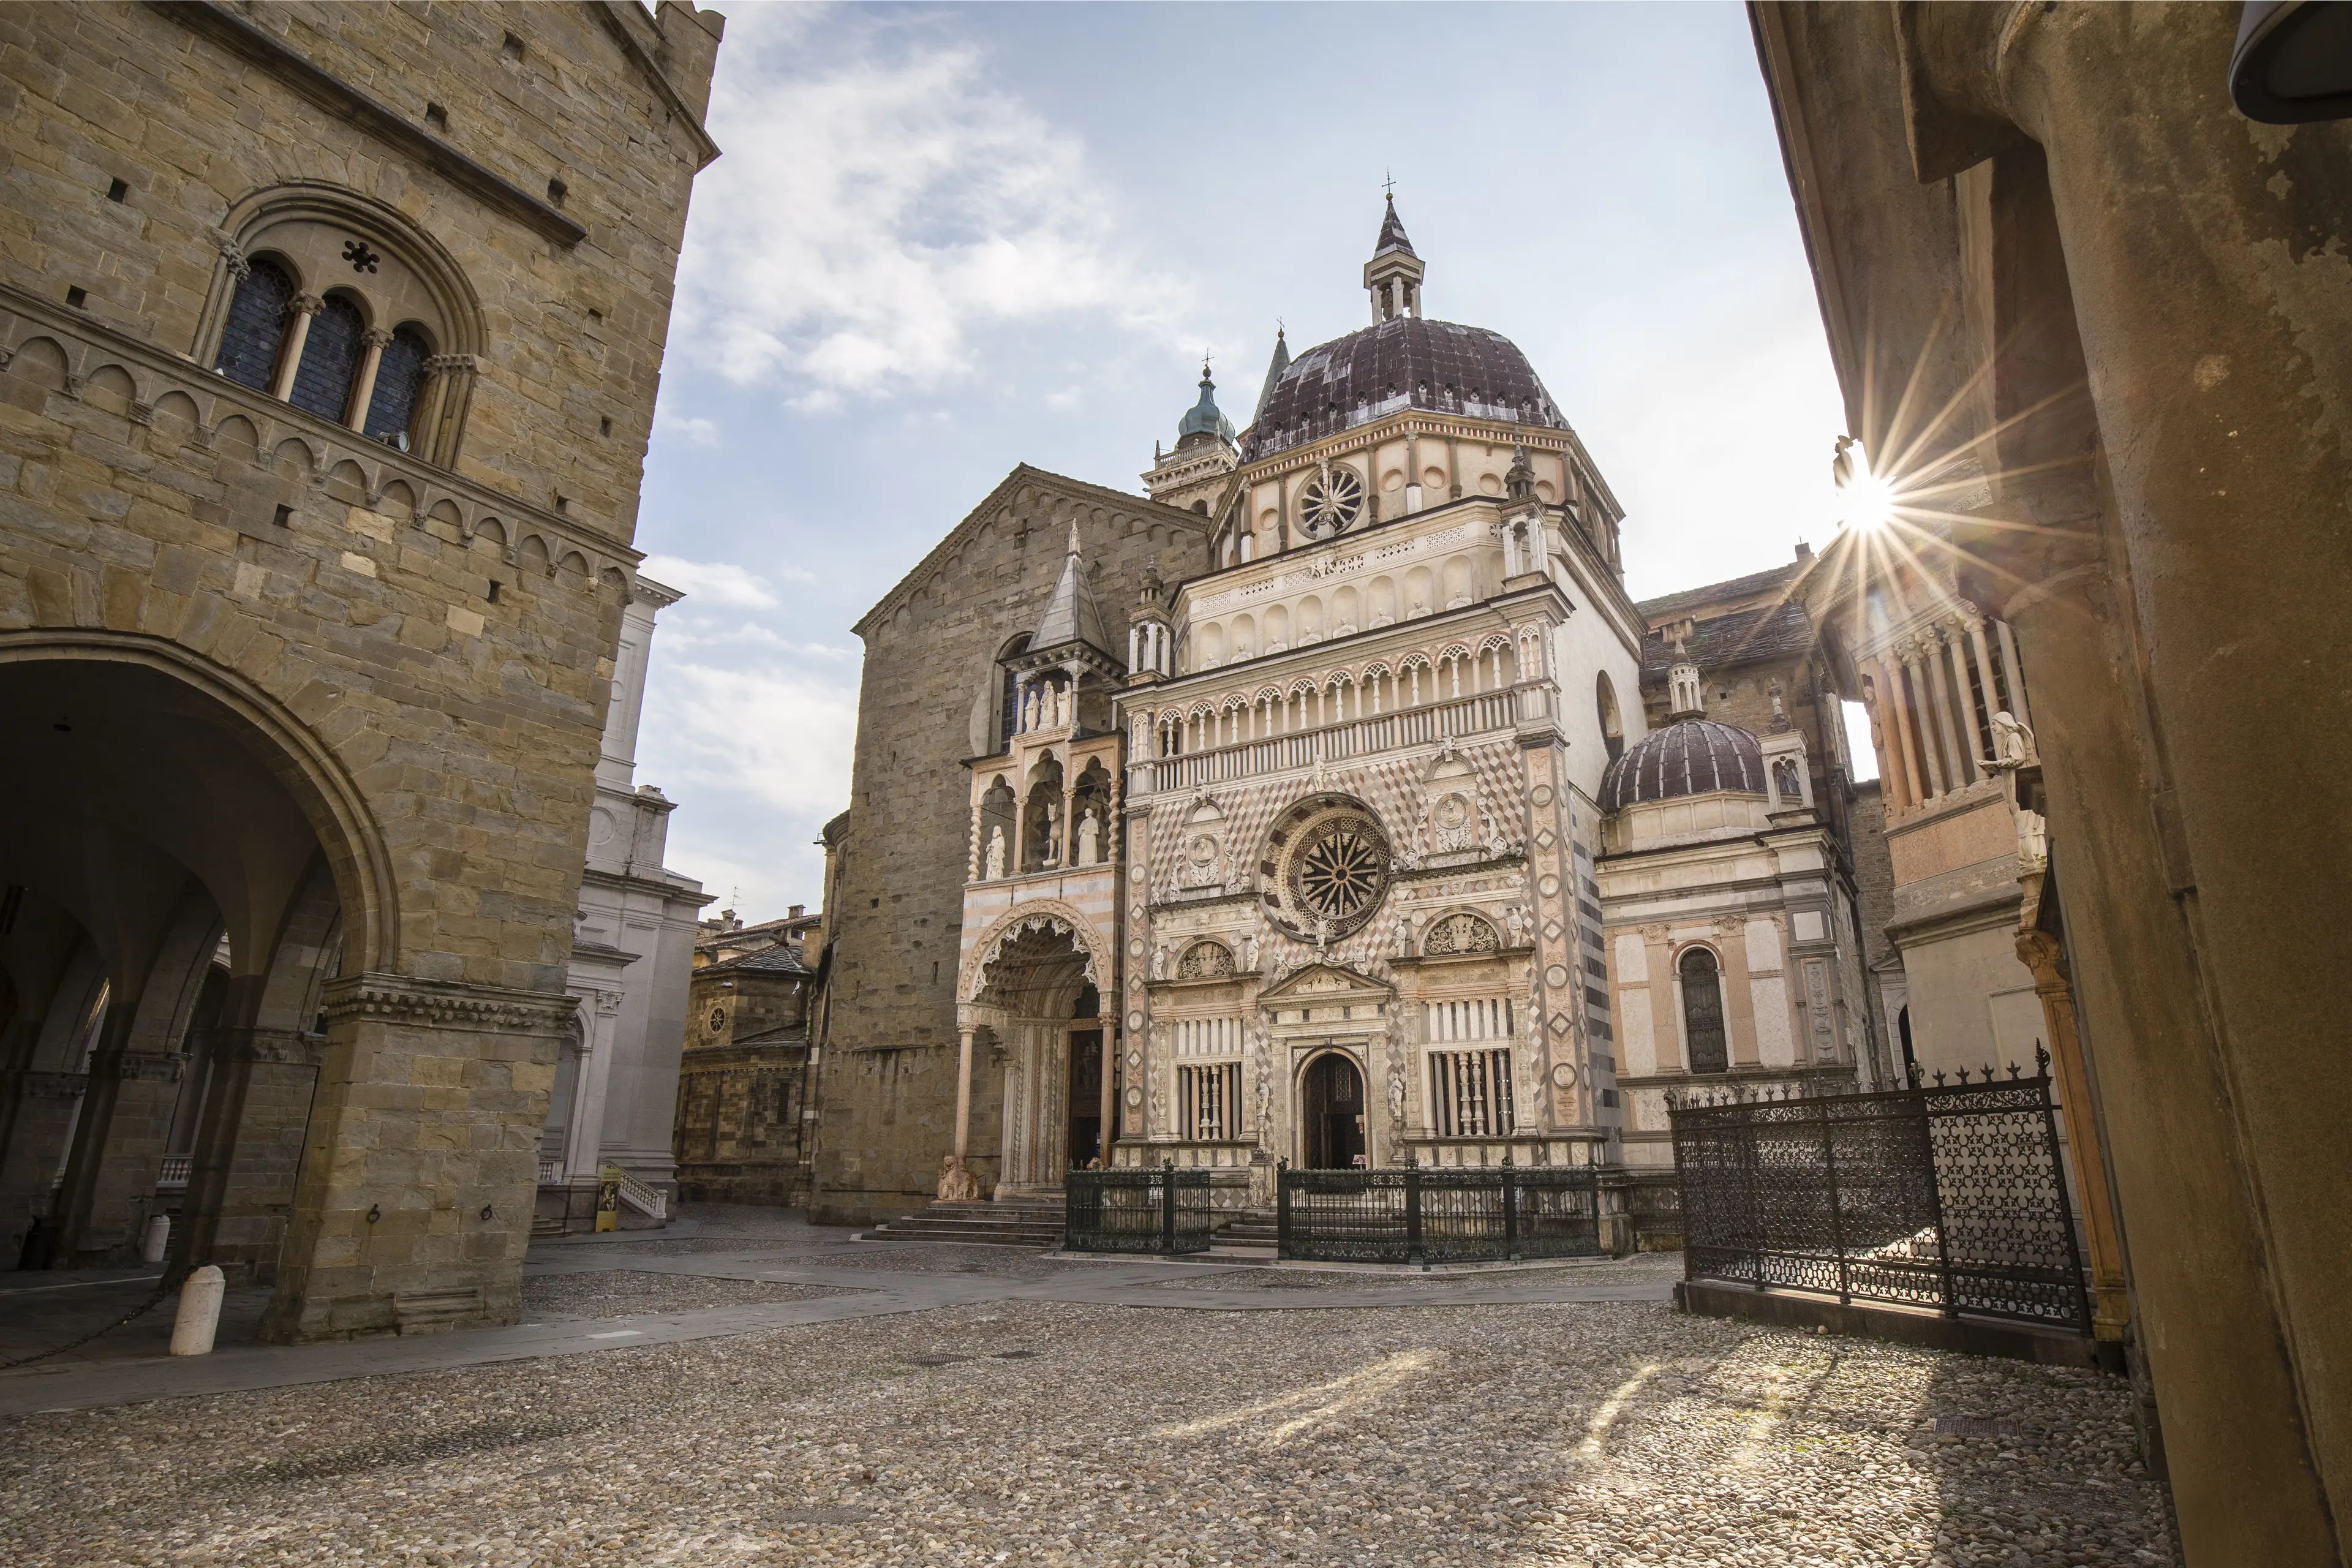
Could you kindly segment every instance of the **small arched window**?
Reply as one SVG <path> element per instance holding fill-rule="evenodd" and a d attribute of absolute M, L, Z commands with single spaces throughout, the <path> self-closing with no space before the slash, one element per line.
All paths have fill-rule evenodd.
<path fill-rule="evenodd" d="M 1024 652 L 1029 645 L 1029 637 L 1024 635 L 1014 638 L 1000 652 L 1000 705 L 997 743 L 1000 752 L 1008 748 L 1017 728 L 1018 683 L 1015 672 L 1003 663 Z"/>
<path fill-rule="evenodd" d="M 265 258 L 253 260 L 237 284 L 226 316 L 215 368 L 227 379 L 257 391 L 268 392 L 285 328 L 287 308 L 296 289 L 291 276 L 275 262 Z"/>
<path fill-rule="evenodd" d="M 366 326 L 360 309 L 343 295 L 329 296 L 312 318 L 303 345 L 300 362 L 295 374 L 289 399 L 295 406 L 329 420 L 341 422 L 349 406 L 353 378 Z"/>
<path fill-rule="evenodd" d="M 432 349 L 415 324 L 404 324 L 395 330 L 383 350 L 367 407 L 363 434 L 370 437 L 395 445 L 409 432 L 425 373 L 425 363 Z"/>
<path fill-rule="evenodd" d="M 1683 995 L 1683 1008 L 1690 1057 L 1689 1070 L 1695 1073 L 1718 1073 L 1727 1070 L 1724 1003 L 1716 954 L 1703 947 L 1694 947 L 1686 951 L 1677 963 Z"/>
<path fill-rule="evenodd" d="M 1599 721 L 1607 757 L 1612 763 L 1621 756 L 1624 749 L 1624 742 L 1622 719 L 1612 684 L 1605 671 L 1596 675 L 1596 700 Z"/>

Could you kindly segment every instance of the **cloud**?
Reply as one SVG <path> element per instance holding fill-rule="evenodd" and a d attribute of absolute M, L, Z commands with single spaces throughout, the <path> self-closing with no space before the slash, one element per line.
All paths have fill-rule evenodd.
<path fill-rule="evenodd" d="M 677 432 L 692 446 L 708 448 L 717 448 L 720 444 L 719 429 L 715 421 L 705 417 L 691 417 L 676 416 L 664 412 L 657 412 L 654 424 L 657 431 L 667 430 Z"/>
<path fill-rule="evenodd" d="M 772 810 L 812 816 L 819 825 L 848 802 L 856 707 L 856 683 L 814 677 L 808 666 L 729 667 L 688 661 L 657 663 L 647 710 L 660 713 L 660 771 L 666 779 L 744 796 Z"/>
<path fill-rule="evenodd" d="M 766 6 L 739 15 L 722 59 L 709 121 L 727 154 L 700 177 L 679 276 L 677 342 L 689 356 L 740 384 L 782 379 L 796 388 L 785 405 L 802 413 L 832 412 L 845 399 L 936 387 L 971 370 L 973 333 L 1003 323 L 1092 314 L 1157 338 L 1168 336 L 1189 290 L 1136 262 L 1118 238 L 1112 202 L 1093 178 L 1081 142 L 990 83 L 982 52 L 925 26 L 881 26 L 859 12 L 809 16 L 803 7 Z"/>
<path fill-rule="evenodd" d="M 730 563 L 699 563 L 675 556 L 651 554 L 643 561 L 641 570 L 657 582 L 677 588 L 706 606 L 723 606 L 740 609 L 772 609 L 781 603 L 765 580 Z"/>

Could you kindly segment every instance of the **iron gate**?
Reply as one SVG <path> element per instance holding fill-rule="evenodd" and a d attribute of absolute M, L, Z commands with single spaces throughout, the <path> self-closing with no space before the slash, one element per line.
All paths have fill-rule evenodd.
<path fill-rule="evenodd" d="M 1413 1264 L 1600 1254 L 1600 1173 L 1593 1167 L 1497 1167 L 1429 1170 L 1409 1165 L 1401 1169 L 1279 1171 L 1277 1199 L 1278 1257 L 1287 1259 Z"/>
<path fill-rule="evenodd" d="M 1881 1301 L 2091 1330 L 2090 1310 L 2060 1152 L 2047 1051 L 2037 1047 L 2037 1072 L 1962 1080 L 1870 1093 L 1785 1099 L 1679 1100 L 1670 1109 L 1685 1240 L 1685 1277 L 1834 1294 L 1841 1301 Z"/>
<path fill-rule="evenodd" d="M 1205 1251 L 1211 1244 L 1213 1219 L 1210 1172 L 1202 1169 L 1178 1170 L 1171 1163 L 1157 1169 L 1072 1170 L 1066 1176 L 1066 1251 L 1185 1253 Z"/>

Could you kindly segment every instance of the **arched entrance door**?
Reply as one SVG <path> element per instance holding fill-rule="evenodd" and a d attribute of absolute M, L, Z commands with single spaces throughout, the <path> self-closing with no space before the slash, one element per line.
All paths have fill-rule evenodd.
<path fill-rule="evenodd" d="M 1365 1082 L 1361 1072 L 1348 1056 L 1333 1050 L 1314 1058 L 1307 1066 L 1301 1081 L 1301 1162 L 1307 1168 L 1331 1169 L 1362 1168 L 1367 1163 Z"/>
<path fill-rule="evenodd" d="M 970 1079 L 959 1088 L 964 1120 L 950 1162 L 964 1161 L 982 1190 L 1010 1197 L 1059 1192 L 1066 1169 L 1096 1158 L 1100 1143 L 1108 1021 L 1103 1018 L 1083 939 L 1069 915 L 1045 911 L 1021 914 L 998 932 L 980 972 L 976 994 L 960 1007 L 959 1027 L 970 1037 Z M 996 1168 L 991 1182 L 986 1166 L 992 1147 Z"/>

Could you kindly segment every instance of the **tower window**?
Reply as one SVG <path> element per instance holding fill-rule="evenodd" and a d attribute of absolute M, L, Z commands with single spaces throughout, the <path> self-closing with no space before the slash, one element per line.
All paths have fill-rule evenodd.
<path fill-rule="evenodd" d="M 519 36 L 509 31 L 504 34 L 501 48 L 502 56 L 507 61 L 520 63 L 525 57 L 525 45 Z"/>
<path fill-rule="evenodd" d="M 226 379 L 257 391 L 268 391 L 284 330 L 286 307 L 294 291 L 292 279 L 283 268 L 267 258 L 252 261 L 245 277 L 239 280 L 228 311 L 215 367 Z"/>
<path fill-rule="evenodd" d="M 404 325 L 395 331 L 383 351 L 367 409 L 364 435 L 394 445 L 409 430 L 424 374 L 424 364 L 430 348 L 415 325 Z"/>
<path fill-rule="evenodd" d="M 1677 965 L 1683 990 L 1683 1008 L 1690 1056 L 1689 1068 L 1694 1073 L 1717 1073 L 1728 1070 L 1723 997 L 1716 955 L 1705 947 L 1694 947 L 1685 952 Z"/>
<path fill-rule="evenodd" d="M 127 182 L 118 178 L 110 181 L 106 198 L 112 202 L 119 203 L 125 201 L 129 189 Z"/>
<path fill-rule="evenodd" d="M 342 296 L 329 296 L 311 321 L 289 399 L 294 405 L 326 419 L 341 421 L 348 407 L 365 326 L 359 309 Z"/>
<path fill-rule="evenodd" d="M 563 206 L 568 189 L 564 182 L 560 179 L 551 178 L 547 189 L 547 194 L 550 204 L 559 208 Z"/>
<path fill-rule="evenodd" d="M 427 126 L 436 132 L 446 133 L 448 129 L 448 116 L 445 107 L 436 103 L 428 103 L 425 109 L 425 117 Z"/>

